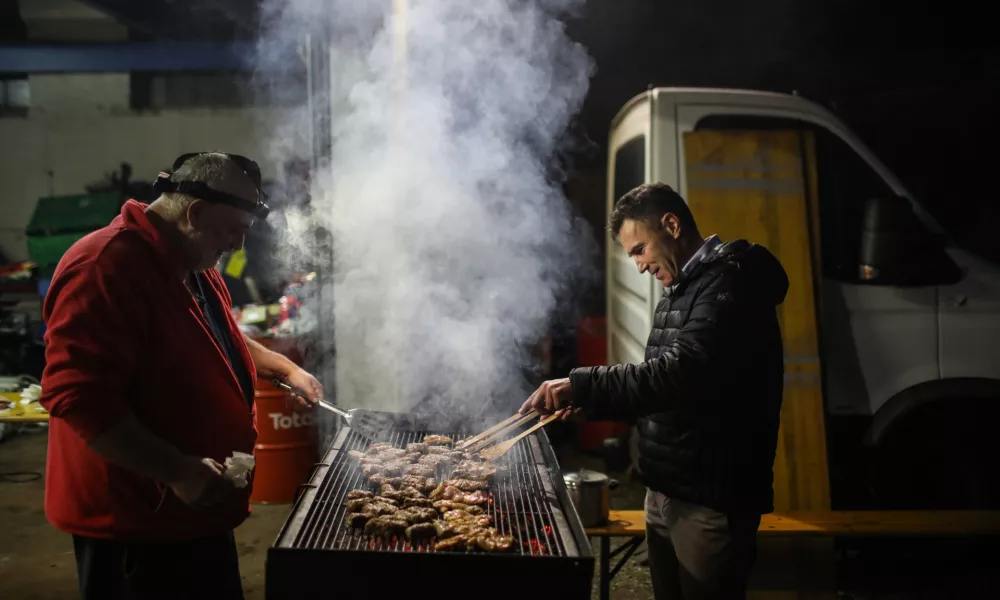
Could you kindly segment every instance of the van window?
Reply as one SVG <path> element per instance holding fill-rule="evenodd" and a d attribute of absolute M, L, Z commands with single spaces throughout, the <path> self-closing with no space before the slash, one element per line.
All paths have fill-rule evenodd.
<path fill-rule="evenodd" d="M 823 274 L 827 277 L 847 281 L 855 281 L 859 260 L 863 221 L 866 202 L 871 198 L 892 198 L 896 195 L 880 176 L 842 139 L 825 128 L 812 123 L 795 119 L 741 115 L 712 115 L 699 121 L 695 130 L 733 131 L 786 130 L 812 133 L 815 141 L 819 215 Z"/>
<path fill-rule="evenodd" d="M 615 153 L 615 159 L 613 189 L 615 202 L 629 191 L 645 182 L 645 135 L 640 135 L 633 138 L 621 146 Z"/>

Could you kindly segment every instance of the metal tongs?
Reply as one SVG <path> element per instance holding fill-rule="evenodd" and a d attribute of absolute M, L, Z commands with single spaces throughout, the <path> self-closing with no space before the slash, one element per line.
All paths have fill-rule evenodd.
<path fill-rule="evenodd" d="M 561 416 L 565 409 L 560 410 L 540 420 L 533 426 L 513 438 L 488 448 L 508 433 L 536 419 L 541 415 L 534 409 L 523 415 L 518 413 L 477 435 L 456 444 L 456 449 L 472 452 L 478 452 L 481 457 L 491 461 L 501 457 L 512 449 L 518 441 Z"/>
<path fill-rule="evenodd" d="M 392 427 L 393 423 L 390 418 L 362 409 L 355 409 L 345 410 L 324 399 L 320 399 L 316 403 L 321 407 L 340 416 L 351 430 L 368 439 L 374 441 L 381 439 L 382 435 Z M 285 391 L 300 397 L 307 398 L 305 394 L 279 379 L 271 379 L 272 384 Z"/>

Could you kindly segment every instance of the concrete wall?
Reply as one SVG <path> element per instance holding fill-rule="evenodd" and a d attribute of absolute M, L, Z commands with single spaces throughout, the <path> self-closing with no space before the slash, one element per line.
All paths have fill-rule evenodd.
<path fill-rule="evenodd" d="M 19 0 L 20 15 L 26 26 L 29 39 L 37 41 L 89 42 L 104 41 L 125 41 L 128 36 L 128 29 L 111 17 L 77 0 Z"/>
<path fill-rule="evenodd" d="M 131 110 L 129 73 L 29 75 L 27 114 L 0 114 L 0 249 L 10 260 L 28 259 L 24 230 L 40 196 L 85 193 L 85 186 L 103 180 L 106 174 L 117 172 L 123 161 L 133 166 L 132 179 L 152 181 L 160 170 L 168 169 L 174 157 L 188 151 L 219 150 L 252 156 L 260 162 L 265 179 L 277 176 L 264 150 L 271 145 L 262 126 L 273 119 L 276 109 L 233 106 L 223 107 L 200 106 L 140 111 Z M 20 12 L 32 41 L 119 41 L 127 39 L 127 29 L 110 17 L 76 0 L 20 0 Z"/>
<path fill-rule="evenodd" d="M 86 185 L 100 181 L 105 174 L 117 171 L 121 162 L 129 162 L 133 168 L 133 179 L 152 181 L 159 171 L 166 169 L 177 155 L 190 151 L 219 150 L 256 157 L 263 156 L 264 136 L 258 126 L 261 109 L 196 109 L 145 114 L 113 109 L 115 99 L 105 102 L 99 93 L 87 98 L 91 108 L 85 111 L 77 106 L 64 106 L 55 111 L 33 110 L 27 118 L 0 118 L 0 249 L 12 260 L 27 259 L 26 242 L 23 233 L 38 198 L 43 196 L 83 193 Z M 275 176 L 274 169 L 261 160 L 265 178 Z M 114 76 L 95 76 L 114 83 Z M 61 104 L 77 104 L 60 99 Z"/>

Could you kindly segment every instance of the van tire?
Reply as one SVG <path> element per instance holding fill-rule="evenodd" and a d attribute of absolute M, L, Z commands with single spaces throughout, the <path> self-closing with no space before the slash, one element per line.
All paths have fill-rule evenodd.
<path fill-rule="evenodd" d="M 1000 509 L 1000 479 L 996 475 L 1000 459 L 1000 398 L 940 398 L 932 402 L 923 403 L 899 416 L 879 437 L 878 444 L 869 450 L 870 456 L 869 484 L 876 509 L 889 510 L 918 509 L 927 510 Z"/>

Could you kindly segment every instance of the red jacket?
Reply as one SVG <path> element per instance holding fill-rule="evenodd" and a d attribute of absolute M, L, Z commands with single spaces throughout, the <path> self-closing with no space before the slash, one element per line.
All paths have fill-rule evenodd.
<path fill-rule="evenodd" d="M 66 252 L 55 271 L 42 309 L 46 323 L 46 365 L 42 379 L 42 405 L 51 413 L 46 474 L 45 512 L 51 523 L 63 531 L 87 536 L 123 539 L 183 539 L 218 533 L 236 527 L 248 517 L 251 485 L 238 491 L 232 501 L 204 512 L 189 508 L 160 483 L 103 460 L 86 445 L 129 411 L 154 434 L 190 456 L 211 457 L 221 463 L 235 451 L 252 454 L 257 436 L 255 408 L 246 400 L 222 349 L 218 346 L 197 304 L 184 285 L 177 256 L 148 221 L 144 205 L 130 199 L 111 224 L 82 238 Z M 226 311 L 226 323 L 253 381 L 257 374 L 246 344 L 234 318 Z M 231 299 L 218 272 L 213 269 L 206 274 L 223 307 L 231 306 Z"/>

